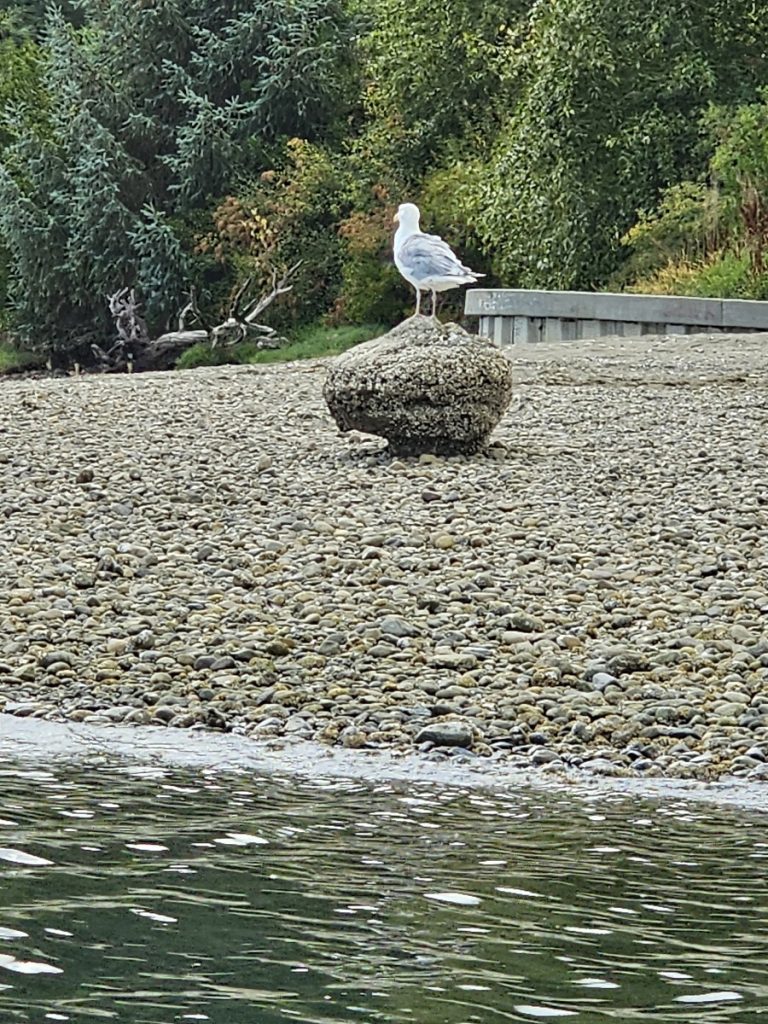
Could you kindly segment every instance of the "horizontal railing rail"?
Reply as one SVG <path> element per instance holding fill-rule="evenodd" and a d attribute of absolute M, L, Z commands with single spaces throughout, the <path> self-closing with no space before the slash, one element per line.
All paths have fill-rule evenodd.
<path fill-rule="evenodd" d="M 684 334 L 697 332 L 752 331 L 768 330 L 768 302 L 747 300 L 619 293 L 526 290 L 522 289 L 471 289 L 466 293 L 465 314 L 480 317 L 479 332 L 501 343 L 574 340 L 612 335 L 634 336 L 646 334 Z"/>

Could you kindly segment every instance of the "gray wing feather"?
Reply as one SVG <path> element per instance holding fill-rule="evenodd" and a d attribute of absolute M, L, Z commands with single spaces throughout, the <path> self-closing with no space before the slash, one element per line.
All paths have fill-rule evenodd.
<path fill-rule="evenodd" d="M 432 276 L 461 276 L 474 274 L 471 270 L 460 262 L 446 242 L 438 236 L 421 233 L 408 237 L 398 252 L 399 259 L 410 268 L 417 278 L 426 278 Z"/>

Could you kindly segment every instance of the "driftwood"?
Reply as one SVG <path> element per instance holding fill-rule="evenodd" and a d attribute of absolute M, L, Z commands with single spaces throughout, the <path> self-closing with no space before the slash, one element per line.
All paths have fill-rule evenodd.
<path fill-rule="evenodd" d="M 251 331 L 261 335 L 260 341 L 264 343 L 264 347 L 273 347 L 268 341 L 275 338 L 275 332 L 273 328 L 257 322 L 257 318 L 280 296 L 291 291 L 293 286 L 288 283 L 302 264 L 300 260 L 287 270 L 278 281 L 277 272 L 273 271 L 270 292 L 265 295 L 248 298 L 253 279 L 247 278 L 237 290 L 231 302 L 227 319 L 210 330 L 210 340 L 212 349 L 218 346 L 226 347 L 238 344 L 246 339 Z"/>
<path fill-rule="evenodd" d="M 140 307 L 134 289 L 122 288 L 108 298 L 109 308 L 115 322 L 117 337 L 109 348 L 105 349 L 93 342 L 91 348 L 96 361 L 103 369 L 116 370 L 131 370 L 151 343 L 147 326 L 139 311 Z"/>
<path fill-rule="evenodd" d="M 293 286 L 288 283 L 300 266 L 300 261 L 287 270 L 279 280 L 276 271 L 272 276 L 271 289 L 267 294 L 248 297 L 253 283 L 251 277 L 241 284 L 233 296 L 226 320 L 211 326 L 200 311 L 194 289 L 190 289 L 187 303 L 178 314 L 178 329 L 150 340 L 146 324 L 140 313 L 140 306 L 133 289 L 121 289 L 108 298 L 109 307 L 115 322 L 117 337 L 110 348 L 104 349 L 94 344 L 92 350 L 98 364 L 106 371 L 125 371 L 170 368 L 185 350 L 200 342 L 209 342 L 211 349 L 232 347 L 256 333 L 258 347 L 275 348 L 284 342 L 270 326 L 256 322 L 258 317 L 280 296 L 291 291 Z M 196 322 L 201 326 L 189 329 L 188 321 Z"/>
<path fill-rule="evenodd" d="M 93 343 L 91 347 L 97 365 L 105 372 L 126 372 L 170 368 L 181 353 L 193 344 L 207 339 L 208 334 L 206 330 L 180 332 L 151 339 L 145 322 L 140 311 L 140 306 L 134 289 L 122 289 L 108 297 L 109 307 L 115 322 L 117 336 L 110 347 L 105 349 Z"/>

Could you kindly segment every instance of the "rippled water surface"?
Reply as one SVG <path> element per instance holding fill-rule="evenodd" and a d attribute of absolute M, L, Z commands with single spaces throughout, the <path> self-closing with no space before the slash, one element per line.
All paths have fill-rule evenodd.
<path fill-rule="evenodd" d="M 606 799 L 587 801 L 522 792 L 501 797 L 392 782 L 374 787 L 336 780 L 311 783 L 239 774 L 114 764 L 34 770 L 5 762 L 0 780 L 0 1021 L 122 1021 L 134 1024 L 382 1021 L 441 1024 L 569 1018 L 575 1021 L 756 1021 L 768 1015 L 768 831 L 763 817 L 680 803 L 652 804 Z"/>

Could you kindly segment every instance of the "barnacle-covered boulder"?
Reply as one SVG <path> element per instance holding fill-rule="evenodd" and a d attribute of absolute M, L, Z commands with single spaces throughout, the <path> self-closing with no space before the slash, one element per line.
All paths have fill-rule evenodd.
<path fill-rule="evenodd" d="M 333 360 L 324 387 L 324 396 L 331 414 L 341 430 L 357 430 L 386 438 L 393 453 L 403 455 L 434 454 L 473 454 L 483 448 L 512 400 L 512 366 L 497 345 L 488 339 L 472 335 L 455 323 L 443 324 L 428 316 L 411 317 L 380 338 L 356 346 Z"/>

